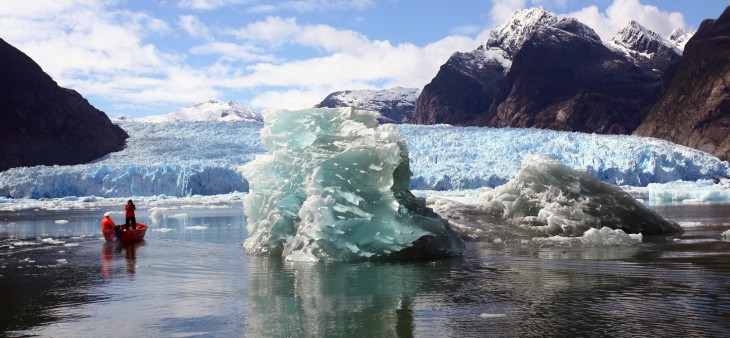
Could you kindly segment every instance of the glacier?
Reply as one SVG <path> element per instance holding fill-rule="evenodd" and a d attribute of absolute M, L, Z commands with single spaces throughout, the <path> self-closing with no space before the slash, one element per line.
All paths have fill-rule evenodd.
<path fill-rule="evenodd" d="M 410 190 L 459 190 L 498 186 L 506 183 L 519 172 L 522 161 L 532 154 L 554 159 L 572 168 L 586 170 L 601 181 L 631 188 L 648 200 L 681 202 L 687 199 L 712 202 L 730 201 L 729 184 L 714 184 L 710 179 L 730 176 L 730 164 L 706 153 L 658 139 L 632 136 L 587 134 L 533 129 L 462 127 L 443 125 L 426 126 L 414 125 L 397 125 L 398 129 L 408 148 L 412 175 L 409 186 Z M 126 149 L 87 164 L 70 166 L 45 166 L 14 168 L 0 173 L 0 196 L 15 198 L 59 198 L 68 196 L 127 197 L 164 195 L 171 196 L 209 195 L 248 191 L 248 183 L 237 169 L 265 151 L 258 136 L 264 124 L 252 122 L 186 122 L 144 123 L 120 121 L 119 125 L 130 134 Z M 672 195 L 662 194 L 664 185 L 673 191 Z"/>
<path fill-rule="evenodd" d="M 261 132 L 261 141 L 269 152 L 240 168 L 250 185 L 250 190 L 243 202 L 249 236 L 243 244 L 250 254 L 280 256 L 289 261 L 338 261 L 429 258 L 461 255 L 464 250 L 464 243 L 449 227 L 448 222 L 425 207 L 425 201 L 414 197 L 408 189 L 410 175 L 408 150 L 395 125 L 378 125 L 377 113 L 346 108 L 321 108 L 297 111 L 269 111 L 264 114 L 265 125 Z"/>

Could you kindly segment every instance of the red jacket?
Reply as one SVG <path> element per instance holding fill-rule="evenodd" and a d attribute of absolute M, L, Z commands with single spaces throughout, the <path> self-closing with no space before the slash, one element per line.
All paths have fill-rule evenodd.
<path fill-rule="evenodd" d="M 101 222 L 101 226 L 103 230 L 111 230 L 115 227 L 115 223 L 113 221 L 110 217 L 104 217 Z"/>
<path fill-rule="evenodd" d="M 125 204 L 126 216 L 124 217 L 135 217 L 135 213 L 136 207 L 133 205 L 131 205 L 127 204 L 126 206 Z"/>

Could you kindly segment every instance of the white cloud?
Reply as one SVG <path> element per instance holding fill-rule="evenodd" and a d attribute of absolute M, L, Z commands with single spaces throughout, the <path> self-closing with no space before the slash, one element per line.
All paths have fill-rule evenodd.
<path fill-rule="evenodd" d="M 277 60 L 273 55 L 268 54 L 261 48 L 251 45 L 244 45 L 231 42 L 210 42 L 205 44 L 194 46 L 190 50 L 190 54 L 201 55 L 210 55 L 208 54 L 219 55 L 224 61 L 242 61 L 246 62 L 259 61 L 272 62 Z"/>
<path fill-rule="evenodd" d="M 198 10 L 215 10 L 222 7 L 246 4 L 250 5 L 246 10 L 253 13 L 271 13 L 281 11 L 301 12 L 299 13 L 309 12 L 335 10 L 354 10 L 359 11 L 375 5 L 375 0 L 299 0 L 277 1 L 269 1 L 266 3 L 250 0 L 180 0 L 177 7 Z"/>
<path fill-rule="evenodd" d="M 664 37 L 668 37 L 672 30 L 676 28 L 681 28 L 690 30 L 682 14 L 678 12 L 669 12 L 663 11 L 655 6 L 641 4 L 639 0 L 614 0 L 613 3 L 606 8 L 605 12 L 601 12 L 596 6 L 592 6 L 586 7 L 576 12 L 571 13 L 564 15 L 574 17 L 594 29 L 604 41 L 608 41 L 614 36 L 632 20 L 635 20 L 645 27 L 659 34 Z"/>
<path fill-rule="evenodd" d="M 194 15 L 180 15 L 179 18 L 179 24 L 182 29 L 190 36 L 194 38 L 201 38 L 209 40 L 212 38 L 208 29 L 206 25 Z"/>
<path fill-rule="evenodd" d="M 506 20 L 516 11 L 524 8 L 527 0 L 492 0 L 492 6 L 490 10 L 490 14 L 492 21 L 494 25 L 498 24 Z"/>
<path fill-rule="evenodd" d="M 320 57 L 298 60 L 291 60 L 281 63 L 260 63 L 246 67 L 246 74 L 226 86 L 245 88 L 264 88 L 262 93 L 251 103 L 260 108 L 278 107 L 293 108 L 292 103 L 301 102 L 297 108 L 307 107 L 319 102 L 327 94 L 335 90 L 356 89 L 379 84 L 385 87 L 395 86 L 414 87 L 421 87 L 430 81 L 441 66 L 453 52 L 471 50 L 479 44 L 468 37 L 460 36 L 448 37 L 423 47 L 407 44 L 392 45 L 389 41 L 370 40 L 358 33 L 347 30 L 340 30 L 324 25 L 298 25 L 294 19 L 284 19 L 276 17 L 270 17 L 265 20 L 251 24 L 231 33 L 248 43 L 287 43 L 319 49 L 330 53 Z M 281 99 L 285 93 L 293 95 L 286 100 Z M 272 87 L 277 89 L 265 90 Z"/>
<path fill-rule="evenodd" d="M 236 5 L 246 3 L 251 1 L 243 0 L 180 0 L 178 3 L 178 7 L 199 10 L 214 10 L 218 8 L 230 5 Z"/>

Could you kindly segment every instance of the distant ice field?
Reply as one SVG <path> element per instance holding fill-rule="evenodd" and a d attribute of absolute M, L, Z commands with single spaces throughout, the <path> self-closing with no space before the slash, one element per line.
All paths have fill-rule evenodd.
<path fill-rule="evenodd" d="M 519 171 L 522 160 L 529 155 L 539 155 L 554 159 L 573 168 L 586 170 L 600 180 L 622 186 L 661 189 L 661 183 L 685 181 L 684 185 L 674 183 L 672 188 L 691 192 L 694 186 L 718 191 L 711 194 L 713 201 L 724 200 L 727 189 L 709 182 L 712 177 L 720 178 L 730 176 L 730 164 L 705 153 L 658 139 L 629 136 L 588 134 L 531 129 L 462 127 L 443 125 L 430 126 L 398 125 L 399 130 L 408 147 L 412 174 L 410 188 L 420 190 L 463 190 L 498 186 L 508 181 Z M 160 123 L 118 122 L 130 135 L 126 148 L 88 164 L 69 166 L 41 166 L 11 169 L 0 174 L 0 195 L 15 198 L 57 198 L 71 196 L 84 197 L 88 196 L 109 197 L 214 195 L 248 191 L 248 183 L 239 171 L 239 167 L 265 152 L 259 140 L 259 133 L 263 125 L 255 122 L 182 122 Z M 674 193 L 680 198 L 702 200 L 702 194 L 693 193 Z M 666 195 L 653 193 L 656 198 L 674 198 Z"/>

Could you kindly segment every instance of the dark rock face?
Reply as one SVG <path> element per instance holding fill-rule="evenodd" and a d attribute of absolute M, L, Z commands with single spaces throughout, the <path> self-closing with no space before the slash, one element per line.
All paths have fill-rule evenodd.
<path fill-rule="evenodd" d="M 420 124 L 431 124 L 446 123 L 454 125 L 479 125 L 484 113 L 489 109 L 503 82 L 513 57 L 539 28 L 557 23 L 557 17 L 540 8 L 533 8 L 519 11 L 492 31 L 487 42 L 473 51 L 466 53 L 455 52 L 441 68 L 431 83 L 427 84 L 416 102 L 413 123 Z"/>
<path fill-rule="evenodd" d="M 59 87 L 32 59 L 0 38 L 0 116 L 3 121 L 0 125 L 0 170 L 6 170 L 12 167 L 42 165 L 68 165 L 88 162 L 123 148 L 128 137 L 127 133 L 118 126 L 113 124 L 105 114 L 92 106 L 80 94 L 73 90 Z"/>
<path fill-rule="evenodd" d="M 492 103 L 503 80 L 506 69 L 498 62 L 485 56 L 485 49 L 481 47 L 470 53 L 456 53 L 442 66 L 433 81 L 426 85 L 416 101 L 412 123 L 419 124 L 434 124 L 445 123 L 455 125 L 474 125 L 478 119 Z"/>
<path fill-rule="evenodd" d="M 352 90 L 340 91 L 329 94 L 323 101 L 313 107 L 318 108 L 327 108 L 350 107 L 363 110 L 376 111 L 382 115 L 378 118 L 380 123 L 391 123 L 398 124 L 411 122 L 413 115 L 414 107 L 416 99 L 420 93 L 420 89 L 396 87 L 396 88 L 377 90 Z"/>
<path fill-rule="evenodd" d="M 522 48 L 515 56 L 511 70 L 507 75 L 499 96 L 495 100 L 481 124 L 496 127 L 509 127 L 536 128 L 609 134 L 629 134 L 641 123 L 646 114 L 662 93 L 661 80 L 659 76 L 643 69 L 626 59 L 623 55 L 604 46 L 593 30 L 573 18 L 561 20 L 554 25 L 540 29 Z"/>
<path fill-rule="evenodd" d="M 730 95 L 730 7 L 716 20 L 705 20 L 695 34 L 686 45 L 682 59 L 674 72 L 669 86 L 665 94 L 653 108 L 641 125 L 636 129 L 635 134 L 660 138 L 708 152 L 724 160 L 730 160 Z"/>

